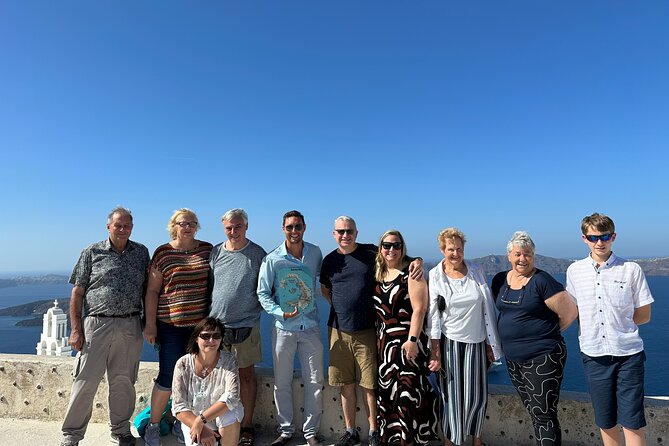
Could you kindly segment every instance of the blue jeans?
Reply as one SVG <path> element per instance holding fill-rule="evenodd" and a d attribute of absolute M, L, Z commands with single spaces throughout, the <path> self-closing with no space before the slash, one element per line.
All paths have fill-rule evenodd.
<path fill-rule="evenodd" d="M 177 327 L 161 321 L 157 321 L 157 334 L 156 341 L 159 345 L 159 372 L 155 383 L 157 388 L 164 391 L 170 391 L 172 387 L 172 382 L 175 364 L 179 358 L 185 355 L 187 346 L 193 331 L 193 327 Z"/>

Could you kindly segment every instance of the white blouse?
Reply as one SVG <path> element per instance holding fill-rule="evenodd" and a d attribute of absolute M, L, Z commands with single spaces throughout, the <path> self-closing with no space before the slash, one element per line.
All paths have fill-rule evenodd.
<path fill-rule="evenodd" d="M 222 350 L 218 362 L 210 374 L 203 378 L 199 377 L 195 372 L 194 355 L 190 354 L 185 355 L 178 360 L 175 366 L 172 389 L 172 411 L 174 415 L 181 412 L 192 412 L 197 416 L 218 401 L 225 403 L 231 412 L 243 414 L 243 407 L 240 403 L 238 369 L 235 357 L 232 353 Z M 240 421 L 243 415 L 237 417 Z"/>
<path fill-rule="evenodd" d="M 429 305 L 428 330 L 431 339 L 440 339 L 442 333 L 446 334 L 447 330 L 444 325 L 447 320 L 447 315 L 439 311 L 437 304 L 439 295 L 444 297 L 447 309 L 451 305 L 452 293 L 447 277 L 443 271 L 442 261 L 429 271 Z M 497 322 L 495 306 L 490 289 L 487 284 L 485 276 L 480 268 L 474 264 L 466 263 L 468 270 L 468 278 L 476 284 L 476 286 L 483 297 L 482 318 L 482 323 L 485 325 L 486 341 L 491 347 L 496 360 L 502 357 L 502 352 L 497 329 Z"/>

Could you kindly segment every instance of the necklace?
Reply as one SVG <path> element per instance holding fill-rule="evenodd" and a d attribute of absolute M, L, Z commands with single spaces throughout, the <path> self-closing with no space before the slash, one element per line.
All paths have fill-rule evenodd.
<path fill-rule="evenodd" d="M 175 250 L 183 252 L 185 254 L 189 254 L 190 252 L 195 250 L 199 245 L 199 241 L 195 240 L 190 244 L 190 246 L 186 248 L 184 248 L 177 242 L 171 245 Z"/>
<path fill-rule="evenodd" d="M 205 361 L 198 355 L 196 356 L 201 366 L 201 376 L 202 378 L 206 378 L 214 369 L 218 361 L 218 354 L 217 354 L 213 362 L 209 365 L 205 364 Z"/>

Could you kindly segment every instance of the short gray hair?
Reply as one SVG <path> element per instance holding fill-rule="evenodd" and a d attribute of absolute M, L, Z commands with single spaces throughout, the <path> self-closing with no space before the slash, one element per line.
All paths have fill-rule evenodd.
<path fill-rule="evenodd" d="M 233 208 L 224 213 L 222 217 L 221 218 L 221 222 L 225 221 L 229 221 L 234 218 L 239 217 L 243 219 L 245 225 L 248 225 L 248 216 L 244 209 L 240 208 Z"/>
<path fill-rule="evenodd" d="M 337 217 L 334 221 L 335 226 L 338 221 L 342 221 L 352 223 L 355 228 L 357 229 L 357 226 L 355 221 L 352 217 L 344 215 Z"/>
<path fill-rule="evenodd" d="M 511 238 L 507 244 L 507 253 L 510 253 L 515 245 L 523 249 L 529 249 L 534 255 L 535 251 L 535 245 L 533 241 L 528 233 L 524 231 L 516 231 Z"/>
<path fill-rule="evenodd" d="M 116 214 L 124 215 L 129 217 L 132 223 L 133 219 L 133 218 L 130 210 L 126 208 L 121 206 L 118 206 L 111 210 L 107 217 L 107 224 L 111 224 L 114 216 Z"/>

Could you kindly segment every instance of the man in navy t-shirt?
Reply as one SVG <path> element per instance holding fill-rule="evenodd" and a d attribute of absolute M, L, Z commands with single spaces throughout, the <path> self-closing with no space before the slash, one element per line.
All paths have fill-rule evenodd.
<path fill-rule="evenodd" d="M 356 240 L 358 232 L 355 221 L 349 216 L 340 216 L 335 221 L 333 234 L 338 247 L 323 259 L 320 277 L 322 295 L 332 304 L 328 320 L 329 332 L 329 385 L 340 387 L 342 406 L 346 431 L 334 446 L 351 446 L 360 444 L 360 437 L 356 429 L 355 418 L 357 401 L 356 384 L 361 388 L 369 424 L 369 446 L 379 445 L 379 439 L 376 419 L 377 413 L 375 394 L 378 374 L 375 325 L 375 316 L 372 299 L 375 284 L 374 273 L 374 262 L 379 248 L 372 244 L 357 244 Z M 422 262 L 419 258 L 410 265 L 412 276 L 423 277 Z"/>

